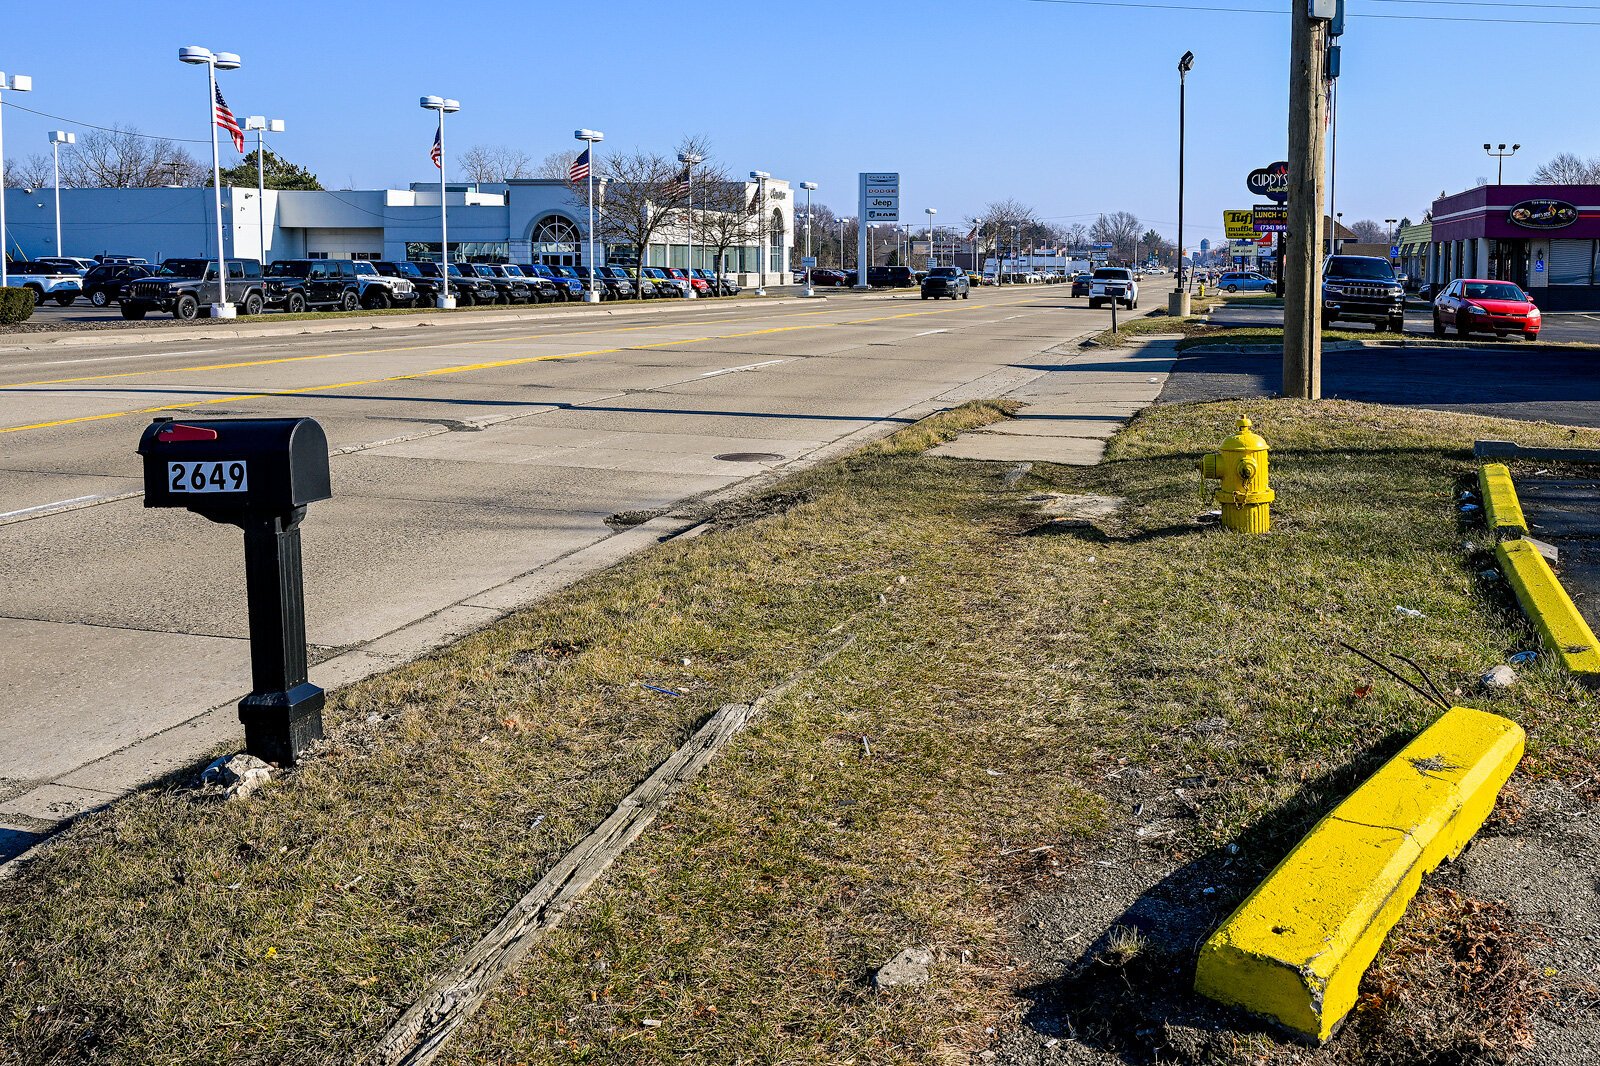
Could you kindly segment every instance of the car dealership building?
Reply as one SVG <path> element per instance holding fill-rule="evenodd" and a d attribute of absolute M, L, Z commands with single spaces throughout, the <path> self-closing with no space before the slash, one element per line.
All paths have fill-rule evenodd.
<path fill-rule="evenodd" d="M 1425 277 L 1434 291 L 1460 277 L 1510 280 L 1528 290 L 1543 311 L 1600 310 L 1600 185 L 1484 185 L 1433 201 Z"/>
<path fill-rule="evenodd" d="M 253 188 L 223 188 L 225 255 L 244 259 L 342 258 L 378 260 L 437 259 L 440 253 L 440 192 L 437 183 L 415 183 L 409 189 L 297 191 L 266 191 L 264 198 Z M 7 189 L 5 242 L 13 261 L 52 255 L 90 256 L 107 253 L 140 256 L 150 260 L 216 256 L 215 194 L 213 188 L 62 189 L 62 249 L 56 249 L 53 189 Z M 530 179 L 496 183 L 446 185 L 446 211 L 451 258 L 577 266 L 587 260 L 588 207 L 562 179 Z M 786 281 L 795 225 L 792 194 L 785 180 L 765 181 L 764 233 L 752 224 L 749 236 L 724 252 L 724 271 L 743 284 L 756 284 L 764 268 L 767 282 Z M 682 218 L 660 228 L 644 258 L 648 265 L 714 267 L 714 253 L 703 236 L 717 227 L 698 224 L 693 235 Z M 639 259 L 637 249 L 596 241 L 600 262 Z M 748 181 L 744 202 L 754 204 L 758 189 Z M 605 181 L 597 181 L 597 204 L 603 213 Z"/>

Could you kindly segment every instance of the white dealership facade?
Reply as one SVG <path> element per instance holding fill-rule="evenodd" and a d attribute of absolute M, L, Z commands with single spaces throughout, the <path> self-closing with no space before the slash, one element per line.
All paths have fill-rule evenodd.
<path fill-rule="evenodd" d="M 223 188 L 224 255 L 243 259 L 342 258 L 389 260 L 438 258 L 441 198 L 437 183 L 417 183 L 407 189 L 299 191 L 266 191 L 264 198 L 253 188 Z M 62 248 L 56 249 L 53 189 L 6 189 L 6 250 L 14 261 L 49 256 L 135 255 L 153 261 L 181 257 L 207 258 L 216 256 L 215 197 L 212 188 L 62 189 Z M 577 265 L 587 260 L 587 206 L 562 179 L 524 179 L 503 183 L 449 184 L 445 195 L 451 258 Z M 765 184 L 765 233 L 724 251 L 725 272 L 746 284 L 777 282 L 787 280 L 795 231 L 794 202 L 788 182 L 769 178 Z M 686 220 L 679 219 L 659 229 L 644 257 L 646 265 L 714 267 L 714 252 L 691 234 Z M 636 249 L 597 242 L 597 260 L 637 259 Z M 758 186 L 746 182 L 746 201 L 754 204 Z M 263 211 L 265 215 L 266 255 L 261 254 Z"/>

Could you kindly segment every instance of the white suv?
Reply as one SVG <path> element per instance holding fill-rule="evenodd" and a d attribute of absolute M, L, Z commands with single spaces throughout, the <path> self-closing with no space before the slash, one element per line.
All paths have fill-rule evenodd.
<path fill-rule="evenodd" d="M 401 277 L 393 277 L 380 274 L 370 261 L 358 260 L 353 263 L 362 307 L 369 309 L 382 309 L 394 306 L 409 306 L 417 300 L 416 289 L 410 281 Z"/>
<path fill-rule="evenodd" d="M 1091 278 L 1088 304 L 1090 308 L 1097 308 L 1107 302 L 1120 303 L 1129 309 L 1136 309 L 1138 300 L 1138 284 L 1133 271 L 1127 268 L 1116 268 L 1105 267 L 1095 269 Z"/>

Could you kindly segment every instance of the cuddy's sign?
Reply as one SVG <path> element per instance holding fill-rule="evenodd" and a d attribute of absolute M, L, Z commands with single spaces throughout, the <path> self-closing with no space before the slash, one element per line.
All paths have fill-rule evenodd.
<path fill-rule="evenodd" d="M 1548 199 L 1534 199 L 1520 202 L 1508 210 L 1507 219 L 1511 224 L 1530 229 L 1559 229 L 1570 225 L 1578 219 L 1578 211 L 1575 206 L 1564 201 Z"/>

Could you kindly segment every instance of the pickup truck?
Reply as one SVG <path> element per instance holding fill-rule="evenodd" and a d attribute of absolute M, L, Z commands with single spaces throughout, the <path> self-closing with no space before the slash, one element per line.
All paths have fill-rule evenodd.
<path fill-rule="evenodd" d="M 7 287 L 20 287 L 32 291 L 35 306 L 42 304 L 48 297 L 61 306 L 70 306 L 81 292 L 81 277 L 75 272 L 56 266 L 40 263 L 20 262 L 7 265 Z"/>
<path fill-rule="evenodd" d="M 1322 313 L 1325 326 L 1343 320 L 1369 321 L 1377 329 L 1403 333 L 1405 292 L 1388 259 L 1348 255 L 1332 255 L 1325 259 L 1323 268 Z"/>
<path fill-rule="evenodd" d="M 178 319 L 193 321 L 217 301 L 218 288 L 215 262 L 205 259 L 167 259 L 154 275 L 134 281 L 127 286 L 120 307 L 124 319 L 142 319 L 152 310 L 168 312 Z M 260 314 L 266 304 L 261 265 L 257 260 L 227 260 L 226 301 L 237 306 L 241 315 Z"/>
<path fill-rule="evenodd" d="M 1131 269 L 1103 267 L 1095 269 L 1090 279 L 1088 302 L 1090 308 L 1097 308 L 1108 302 L 1119 303 L 1130 309 L 1136 308 L 1138 300 L 1138 284 Z"/>

